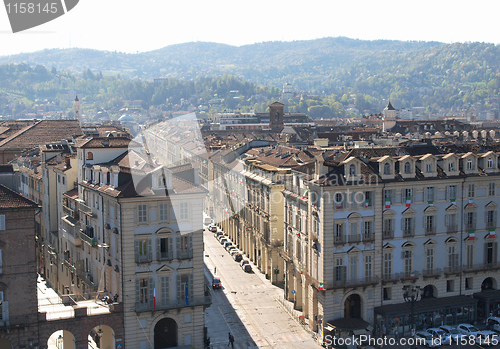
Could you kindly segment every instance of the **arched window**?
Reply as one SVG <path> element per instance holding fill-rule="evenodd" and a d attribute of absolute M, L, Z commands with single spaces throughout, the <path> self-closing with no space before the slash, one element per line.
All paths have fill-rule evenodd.
<path fill-rule="evenodd" d="M 489 169 L 493 168 L 493 160 L 492 158 L 488 158 L 487 162 L 487 166 Z"/>
<path fill-rule="evenodd" d="M 93 153 L 92 152 L 88 152 L 87 155 L 87 160 L 93 160 Z"/>
<path fill-rule="evenodd" d="M 351 164 L 349 169 L 349 173 L 351 176 L 355 176 L 356 174 L 356 168 L 354 164 Z"/>
<path fill-rule="evenodd" d="M 385 163 L 384 166 L 384 174 L 388 175 L 389 173 L 390 175 L 390 167 L 389 163 Z"/>
<path fill-rule="evenodd" d="M 405 172 L 405 174 L 410 174 L 411 172 L 411 167 L 409 162 L 406 162 L 404 166 Z"/>
<path fill-rule="evenodd" d="M 161 174 L 158 178 L 158 187 L 166 187 L 166 179 L 164 174 Z"/>
<path fill-rule="evenodd" d="M 449 171 L 454 171 L 454 164 L 455 163 L 451 162 L 449 164 Z"/>
<path fill-rule="evenodd" d="M 470 160 L 467 160 L 467 168 L 468 170 L 472 170 L 473 168 L 473 164 L 472 159 L 468 159 Z"/>

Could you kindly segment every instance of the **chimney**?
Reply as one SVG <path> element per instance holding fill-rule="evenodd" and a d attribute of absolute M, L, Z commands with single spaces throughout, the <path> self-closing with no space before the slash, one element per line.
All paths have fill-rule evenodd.
<path fill-rule="evenodd" d="M 69 169 L 70 165 L 70 157 L 65 157 L 65 163 L 66 167 L 68 167 Z"/>
<path fill-rule="evenodd" d="M 322 155 L 320 154 L 319 154 L 315 156 L 315 180 L 318 180 L 321 176 L 326 174 L 327 172 L 327 168 L 324 164 L 324 160 Z"/>
<path fill-rule="evenodd" d="M 60 164 L 61 162 L 61 154 L 57 154 L 56 159 L 57 163 Z"/>
<path fill-rule="evenodd" d="M 34 166 L 34 170 L 33 168 L 35 174 L 39 173 L 38 172 L 38 165 L 35 164 Z"/>

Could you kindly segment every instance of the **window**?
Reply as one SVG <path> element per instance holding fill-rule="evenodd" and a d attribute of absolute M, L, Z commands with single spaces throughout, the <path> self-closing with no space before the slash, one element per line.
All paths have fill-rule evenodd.
<path fill-rule="evenodd" d="M 364 233 L 363 239 L 364 241 L 368 241 L 372 240 L 372 222 L 370 221 L 365 221 L 364 224 L 364 230 L 363 235 Z"/>
<path fill-rule="evenodd" d="M 180 220 L 187 220 L 189 217 L 188 207 L 188 203 L 180 203 Z"/>
<path fill-rule="evenodd" d="M 426 216 L 426 224 L 425 228 L 426 234 L 435 234 L 435 216 L 433 215 L 430 215 Z"/>
<path fill-rule="evenodd" d="M 454 164 L 455 166 L 454 162 L 450 162 L 448 165 L 448 170 L 451 172 L 455 171 L 455 167 Z"/>
<path fill-rule="evenodd" d="M 487 228 L 496 228 L 496 211 L 494 210 L 488 210 L 486 213 L 486 224 Z"/>
<path fill-rule="evenodd" d="M 193 289 L 193 287 L 192 274 L 184 274 L 182 275 L 177 275 L 177 297 L 179 301 L 188 303 L 190 297 L 192 297 Z"/>
<path fill-rule="evenodd" d="M 343 225 L 344 224 L 339 224 L 335 224 L 334 231 L 334 242 L 336 243 L 340 243 L 344 242 Z"/>
<path fill-rule="evenodd" d="M 434 253 L 435 251 L 433 247 L 428 247 L 430 248 L 426 248 L 425 252 L 426 256 L 426 269 L 428 272 L 432 272 L 434 269 Z"/>
<path fill-rule="evenodd" d="M 447 292 L 453 292 L 454 290 L 454 280 L 447 280 Z"/>
<path fill-rule="evenodd" d="M 393 203 L 394 201 L 394 190 L 384 190 L 384 196 L 385 202 Z"/>
<path fill-rule="evenodd" d="M 405 162 L 404 166 L 404 170 L 405 174 L 411 174 L 411 166 L 409 162 Z"/>
<path fill-rule="evenodd" d="M 5 215 L 0 215 L 0 230 L 6 230 L 6 226 Z"/>
<path fill-rule="evenodd" d="M 392 218 L 392 217 L 388 218 L 385 218 L 383 222 L 383 237 L 386 238 L 393 238 L 394 226 L 394 222 Z"/>
<path fill-rule="evenodd" d="M 135 242 L 135 255 L 136 263 L 143 263 L 150 262 L 152 261 L 151 240 L 146 238 L 142 238 L 144 239 L 136 239 Z"/>
<path fill-rule="evenodd" d="M 456 200 L 457 186 L 455 185 L 450 185 L 452 186 L 447 186 L 447 190 L 446 195 L 447 193 L 447 199 L 450 200 Z"/>
<path fill-rule="evenodd" d="M 372 260 L 372 256 L 370 255 L 366 255 L 365 258 L 365 275 L 364 273 L 365 279 L 371 279 L 372 277 L 372 265 L 373 267 Z"/>
<path fill-rule="evenodd" d="M 146 223 L 147 221 L 147 206 L 145 205 L 138 205 L 138 222 L 141 223 Z"/>
<path fill-rule="evenodd" d="M 390 287 L 384 287 L 383 292 L 383 296 L 384 300 L 390 300 L 392 297 L 392 288 Z"/>
<path fill-rule="evenodd" d="M 336 209 L 339 209 L 343 208 L 343 197 L 342 193 L 336 193 L 335 196 L 335 205 Z"/>
<path fill-rule="evenodd" d="M 389 175 L 391 172 L 390 165 L 389 163 L 385 163 L 384 166 L 384 173 L 385 175 Z"/>
<path fill-rule="evenodd" d="M 473 183 L 469 184 L 468 185 L 468 197 L 470 198 L 474 198 L 475 194 L 475 184 L 471 184 Z"/>
<path fill-rule="evenodd" d="M 358 261 L 358 256 L 351 256 L 350 259 L 350 266 L 349 264 L 350 272 L 350 280 L 357 280 L 358 276 L 358 267 L 357 269 Z"/>
<path fill-rule="evenodd" d="M 487 163 L 487 167 L 488 169 L 492 169 L 493 167 L 493 160 L 492 158 L 488 158 Z"/>
<path fill-rule="evenodd" d="M 180 259 L 187 259 L 192 258 L 193 254 L 192 253 L 192 235 L 190 234 L 186 234 L 184 235 L 178 235 L 177 238 L 177 258 Z"/>
<path fill-rule="evenodd" d="M 88 152 L 87 154 L 87 158 L 85 159 L 89 160 L 93 160 L 93 153 L 92 152 Z"/>
<path fill-rule="evenodd" d="M 435 201 L 434 200 L 434 187 L 426 187 L 425 189 L 426 201 L 431 202 Z"/>
<path fill-rule="evenodd" d="M 448 245 L 447 249 L 448 251 L 448 268 L 451 270 L 456 270 L 459 266 L 459 256 L 457 252 L 456 246 L 454 244 L 452 245 Z"/>
<path fill-rule="evenodd" d="M 474 263 L 474 245 L 472 244 L 468 244 L 466 247 L 466 267 L 469 268 L 473 267 Z"/>
<path fill-rule="evenodd" d="M 466 223 L 466 230 L 475 230 L 476 226 L 476 213 L 474 212 L 466 212 L 466 217 L 465 215 Z"/>
<path fill-rule="evenodd" d="M 412 189 L 410 188 L 405 188 L 407 189 L 402 189 L 402 202 L 411 204 L 412 200 L 413 202 L 412 193 Z"/>
<path fill-rule="evenodd" d="M 406 237 L 410 237 L 414 236 L 414 218 L 412 217 L 405 217 L 403 220 L 403 236 Z"/>
<path fill-rule="evenodd" d="M 158 187 L 164 187 L 168 186 L 166 184 L 166 179 L 164 174 L 161 174 L 158 178 Z"/>
<path fill-rule="evenodd" d="M 387 278 L 391 276 L 392 274 L 392 251 L 388 252 L 390 251 L 384 253 L 384 276 Z"/>
<path fill-rule="evenodd" d="M 413 269 L 412 266 L 412 251 L 410 250 L 404 250 L 403 253 L 403 264 L 405 276 L 407 277 L 411 274 Z"/>
<path fill-rule="evenodd" d="M 63 175 L 62 180 L 62 184 L 65 185 L 65 178 Z"/>
<path fill-rule="evenodd" d="M 58 173 L 58 183 L 61 183 L 61 177 Z"/>
<path fill-rule="evenodd" d="M 349 168 L 349 172 L 350 176 L 355 176 L 356 174 L 356 168 L 354 164 L 351 164 Z"/>
<path fill-rule="evenodd" d="M 163 276 L 160 278 L 161 288 L 161 302 L 163 306 L 166 306 L 170 301 L 170 283 L 169 276 Z"/>
<path fill-rule="evenodd" d="M 467 168 L 468 170 L 472 170 L 473 168 L 473 163 L 472 159 L 468 159 L 467 162 Z"/>
<path fill-rule="evenodd" d="M 374 196 L 371 191 L 366 191 L 365 194 L 365 206 L 367 207 L 371 207 L 373 206 Z"/>
<path fill-rule="evenodd" d="M 344 281 L 346 278 L 346 270 L 343 264 L 343 258 L 336 258 L 335 275 L 335 281 Z"/>
<path fill-rule="evenodd" d="M 473 289 L 473 277 L 468 277 L 466 278 L 465 279 L 465 289 L 469 290 L 472 289 Z"/>
<path fill-rule="evenodd" d="M 454 213 L 450 213 L 446 215 L 445 220 L 447 227 L 447 232 L 449 233 L 453 233 L 457 231 L 457 214 Z"/>
<path fill-rule="evenodd" d="M 169 205 L 165 203 L 161 203 L 159 206 L 159 217 L 160 221 L 168 221 L 168 217 Z"/>
<path fill-rule="evenodd" d="M 139 302 L 142 304 L 148 304 L 149 300 L 148 293 L 149 289 L 148 288 L 148 281 L 150 281 L 146 278 L 143 278 L 139 280 Z"/>
<path fill-rule="evenodd" d="M 487 264 L 496 263 L 497 261 L 497 243 L 495 242 L 489 242 L 485 244 L 485 256 L 484 256 L 486 265 Z"/>
<path fill-rule="evenodd" d="M 496 183 L 492 182 L 488 184 L 488 195 L 491 196 L 495 196 L 495 184 Z"/>
<path fill-rule="evenodd" d="M 158 260 L 170 260 L 173 258 L 172 243 L 172 238 L 168 237 L 162 237 L 158 238 Z"/>
<path fill-rule="evenodd" d="M 431 163 L 427 163 L 426 166 L 426 172 L 432 172 L 432 165 Z"/>

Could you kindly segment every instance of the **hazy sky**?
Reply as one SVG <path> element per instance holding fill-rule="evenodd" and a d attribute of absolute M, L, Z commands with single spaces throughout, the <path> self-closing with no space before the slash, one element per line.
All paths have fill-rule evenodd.
<path fill-rule="evenodd" d="M 438 41 L 447 43 L 472 41 L 500 43 L 499 0 L 456 1 L 442 0 L 386 0 L 364 0 L 280 1 L 272 0 L 232 1 L 146 0 L 80 0 L 77 6 L 65 15 L 52 21 L 32 29 L 14 35 L 11 31 L 5 7 L 0 7 L 0 55 L 28 52 L 49 48 L 63 48 L 74 47 L 127 52 L 132 53 L 157 49 L 172 44 L 194 41 L 207 41 L 237 45 L 243 45 L 257 42 L 282 40 L 289 41 L 341 36 L 370 40 L 377 39 Z"/>

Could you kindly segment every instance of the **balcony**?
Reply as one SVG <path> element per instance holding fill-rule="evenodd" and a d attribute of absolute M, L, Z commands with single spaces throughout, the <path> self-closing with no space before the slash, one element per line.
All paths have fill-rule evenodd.
<path fill-rule="evenodd" d="M 85 202 L 80 202 L 79 205 L 79 210 L 85 214 L 92 217 L 93 215 L 94 217 L 97 215 L 94 215 L 91 208 L 85 204 L 83 203 Z"/>
<path fill-rule="evenodd" d="M 172 260 L 173 258 L 173 251 L 158 251 L 159 261 Z"/>
<path fill-rule="evenodd" d="M 64 264 L 68 269 L 73 270 L 75 265 L 72 259 L 68 257 L 65 256 L 64 260 Z"/>
<path fill-rule="evenodd" d="M 436 227 L 432 226 L 433 227 L 426 226 L 425 229 L 425 235 L 435 235 L 436 233 Z"/>
<path fill-rule="evenodd" d="M 97 291 L 97 286 L 95 285 L 93 275 L 88 272 L 82 272 L 77 274 L 77 276 L 90 288 L 95 291 Z"/>
<path fill-rule="evenodd" d="M 353 234 L 348 236 L 348 242 L 351 243 L 360 243 L 361 241 L 361 235 L 359 234 Z"/>
<path fill-rule="evenodd" d="M 339 236 L 334 236 L 334 245 L 338 245 L 345 244 L 346 240 L 345 236 L 341 235 Z"/>
<path fill-rule="evenodd" d="M 397 273 L 393 273 L 389 274 L 383 274 L 382 277 L 382 282 L 384 283 L 395 282 L 399 282 L 400 280 L 399 274 Z"/>
<path fill-rule="evenodd" d="M 160 302 L 162 301 L 156 303 L 156 309 L 152 301 L 144 303 L 138 302 L 135 303 L 135 311 L 138 312 L 156 311 L 173 309 L 177 309 L 186 307 L 199 306 L 209 306 L 211 303 L 211 296 L 204 296 L 200 297 L 189 297 L 188 300 L 183 299 L 181 300 L 171 300 L 164 302 Z"/>
<path fill-rule="evenodd" d="M 448 267 L 444 268 L 444 272 L 445 276 L 457 274 L 460 274 L 462 270 L 462 267 L 461 267 L 457 265 L 457 266 Z"/>
<path fill-rule="evenodd" d="M 373 242 L 375 240 L 374 235 L 373 233 L 365 233 L 363 236 L 363 242 Z"/>
<path fill-rule="evenodd" d="M 192 249 L 188 249 L 183 251 L 181 250 L 177 251 L 177 259 L 189 259 L 193 258 L 193 251 Z"/>
<path fill-rule="evenodd" d="M 392 230 L 385 230 L 382 235 L 383 239 L 393 239 L 394 237 L 394 231 Z"/>
<path fill-rule="evenodd" d="M 495 229 L 496 227 L 496 221 L 487 221 L 486 224 L 486 229 Z"/>
<path fill-rule="evenodd" d="M 143 253 L 136 253 L 135 256 L 135 263 L 151 263 L 152 261 L 153 260 L 151 251 Z"/>
<path fill-rule="evenodd" d="M 463 268 L 465 273 L 474 273 L 486 271 L 499 270 L 500 268 L 500 263 L 498 262 L 495 262 L 491 263 L 477 264 L 470 266 L 464 266 Z"/>
<path fill-rule="evenodd" d="M 456 225 L 448 225 L 447 228 L 447 233 L 452 234 L 457 233 L 458 231 L 458 226 Z"/>
<path fill-rule="evenodd" d="M 409 238 L 410 237 L 414 237 L 415 235 L 415 231 L 412 227 L 412 229 L 404 229 L 403 232 L 403 237 Z"/>
<path fill-rule="evenodd" d="M 418 279 L 418 278 L 420 275 L 421 274 L 417 271 L 407 271 L 399 273 L 399 276 L 400 280 L 409 280 Z"/>
<path fill-rule="evenodd" d="M 88 244 L 92 247 L 97 247 L 98 245 L 97 241 L 94 237 L 94 232 L 93 227 L 86 227 L 86 229 L 85 230 L 81 229 L 79 231 L 79 236 L 78 236 L 80 239 Z"/>
<path fill-rule="evenodd" d="M 69 216 L 73 218 L 74 220 L 78 221 L 79 219 L 79 213 L 72 209 L 64 205 L 62 206 L 63 212 L 64 214 Z"/>
<path fill-rule="evenodd" d="M 360 278 L 345 280 L 334 281 L 333 286 L 333 288 L 347 288 L 362 287 L 367 286 L 374 285 L 378 283 L 380 279 L 376 276 L 371 276 L 373 277 L 364 278 Z"/>
<path fill-rule="evenodd" d="M 476 224 L 465 224 L 465 230 L 468 231 L 472 230 L 476 230 Z"/>
<path fill-rule="evenodd" d="M 442 270 L 438 268 L 433 268 L 435 269 L 424 269 L 422 273 L 423 277 L 425 278 L 440 277 L 443 271 Z"/>

